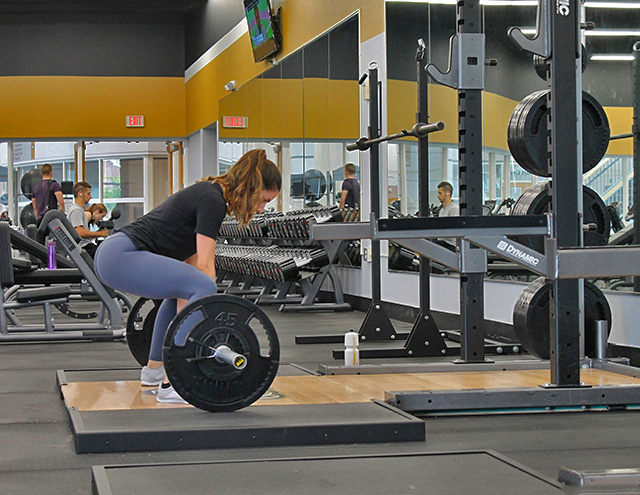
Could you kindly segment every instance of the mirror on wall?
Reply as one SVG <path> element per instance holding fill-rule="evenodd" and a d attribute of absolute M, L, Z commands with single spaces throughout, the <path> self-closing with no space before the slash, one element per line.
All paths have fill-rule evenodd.
<path fill-rule="evenodd" d="M 359 138 L 359 15 L 354 15 L 300 49 L 277 62 L 273 67 L 221 100 L 219 110 L 221 124 L 219 128 L 221 173 L 225 171 L 248 149 L 265 148 L 270 158 L 280 166 L 283 174 L 283 187 L 280 197 L 267 207 L 285 211 L 315 205 L 338 205 L 345 164 L 350 162 L 359 165 L 359 152 L 346 152 L 346 145 Z M 244 117 L 245 126 L 240 128 L 225 127 L 225 117 Z"/>
<path fill-rule="evenodd" d="M 518 26 L 530 35 L 535 32 L 537 9 L 535 5 L 504 5 L 494 2 L 482 6 L 483 30 L 486 36 L 486 57 L 498 61 L 496 66 L 486 67 L 485 90 L 483 96 L 483 142 L 482 165 L 484 214 L 510 214 L 510 206 L 529 188 L 549 179 L 533 173 L 513 156 L 508 139 L 510 118 L 517 105 L 530 94 L 547 88 L 547 83 L 537 74 L 532 55 L 522 50 L 507 38 L 509 27 Z M 449 65 L 449 38 L 456 33 L 456 5 L 422 2 L 387 2 L 386 7 L 387 69 L 388 81 L 387 107 L 389 132 L 408 127 L 414 123 L 417 110 L 417 69 L 415 59 L 418 38 L 423 38 L 427 46 L 427 60 L 445 73 Z M 583 90 L 597 100 L 606 116 L 612 135 L 631 132 L 633 99 L 632 46 L 640 37 L 634 27 L 640 24 L 640 9 L 596 8 L 585 3 L 583 21 L 595 22 L 595 29 L 583 32 L 583 44 L 590 59 L 585 64 L 582 81 Z M 446 130 L 429 135 L 429 201 L 435 211 L 438 207 L 437 184 L 444 179 L 453 185 L 455 202 L 458 196 L 457 92 L 431 81 L 428 88 L 430 121 L 443 120 L 447 126 Z M 633 194 L 633 152 L 631 139 L 610 141 L 606 152 L 584 176 L 584 184 L 596 192 L 614 220 L 622 220 L 610 233 L 629 223 Z M 399 215 L 411 215 L 417 213 L 417 144 L 416 139 L 409 138 L 386 145 L 388 178 L 387 201 Z"/>

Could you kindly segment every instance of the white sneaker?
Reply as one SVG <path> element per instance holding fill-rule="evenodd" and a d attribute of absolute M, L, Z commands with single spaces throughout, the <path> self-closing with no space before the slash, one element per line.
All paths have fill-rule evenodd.
<path fill-rule="evenodd" d="M 158 402 L 169 403 L 188 404 L 188 402 L 181 397 L 175 390 L 172 385 L 167 388 L 163 388 L 161 383 L 158 388 L 157 398 Z"/>
<path fill-rule="evenodd" d="M 160 385 L 163 381 L 165 377 L 165 372 L 163 367 L 155 369 L 149 368 L 148 366 L 144 366 L 141 371 L 141 386 L 156 386 Z"/>

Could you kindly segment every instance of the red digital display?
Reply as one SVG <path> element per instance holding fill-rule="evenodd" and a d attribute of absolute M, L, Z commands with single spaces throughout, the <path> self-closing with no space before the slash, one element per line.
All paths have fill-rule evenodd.
<path fill-rule="evenodd" d="M 227 128 L 248 128 L 248 118 L 240 116 L 224 116 L 222 119 L 222 127 Z"/>
<path fill-rule="evenodd" d="M 126 127 L 144 127 L 144 116 L 140 115 L 128 115 L 130 116 L 126 116 Z"/>

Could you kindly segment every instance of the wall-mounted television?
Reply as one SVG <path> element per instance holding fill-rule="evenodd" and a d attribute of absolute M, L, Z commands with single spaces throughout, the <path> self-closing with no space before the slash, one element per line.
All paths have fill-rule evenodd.
<path fill-rule="evenodd" d="M 281 41 L 276 18 L 273 14 L 271 6 L 270 0 L 244 0 L 245 13 L 254 56 L 255 62 L 259 62 L 276 53 L 280 47 Z"/>

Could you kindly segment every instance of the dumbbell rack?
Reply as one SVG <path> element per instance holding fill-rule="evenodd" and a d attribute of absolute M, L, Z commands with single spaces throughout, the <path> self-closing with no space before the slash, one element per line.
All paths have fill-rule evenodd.
<path fill-rule="evenodd" d="M 255 299 L 257 305 L 280 305 L 280 312 L 294 312 L 320 310 L 351 311 L 351 306 L 345 302 L 340 279 L 336 271 L 334 263 L 340 250 L 344 248 L 346 241 L 332 241 L 312 242 L 309 237 L 310 224 L 328 219 L 320 214 L 319 209 L 304 209 L 282 214 L 272 214 L 256 216 L 246 228 L 222 228 L 220 238 L 226 240 L 229 246 L 242 246 L 248 248 L 267 247 L 279 247 L 278 254 L 288 247 L 290 252 L 296 248 L 310 250 L 314 247 L 325 252 L 327 257 L 326 264 L 312 271 L 303 266 L 298 271 L 293 256 L 283 262 L 292 266 L 298 274 L 294 277 L 274 277 L 258 271 L 254 273 L 243 268 L 241 273 L 220 270 L 218 281 L 231 277 L 229 284 L 223 287 L 223 292 Z M 318 303 L 319 293 L 327 277 L 332 281 L 334 302 Z M 263 287 L 256 292 L 253 285 L 257 279 Z M 269 248 L 262 251 L 264 260 L 269 258 Z M 292 295 L 298 287 L 301 295 Z"/>

